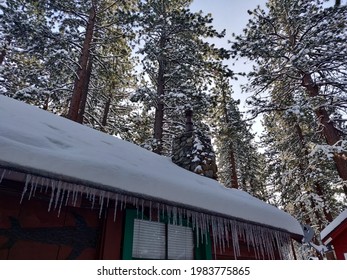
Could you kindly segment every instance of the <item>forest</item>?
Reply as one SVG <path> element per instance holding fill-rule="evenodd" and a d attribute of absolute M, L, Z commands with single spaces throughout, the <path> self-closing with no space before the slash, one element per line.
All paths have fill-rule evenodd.
<path fill-rule="evenodd" d="M 185 129 L 185 111 L 192 110 L 194 128 L 212 139 L 217 161 L 218 179 L 224 186 L 243 190 L 290 213 L 302 223 L 307 224 L 319 232 L 346 207 L 347 183 L 347 22 L 347 6 L 340 1 L 314 0 L 268 0 L 266 7 L 248 11 L 249 20 L 242 33 L 233 35 L 229 40 L 229 48 L 217 47 L 210 39 L 226 37 L 225 30 L 219 31 L 214 28 L 212 15 L 207 11 L 193 12 L 190 8 L 191 0 L 0 0 L 0 94 L 20 100 L 85 125 L 136 144 L 163 156 L 171 157 L 172 140 Z M 248 94 L 247 103 L 249 110 L 243 112 L 233 90 L 232 81 L 245 76 L 247 81 L 242 90 Z M 225 63 L 245 59 L 252 62 L 252 69 L 245 74 Z M 263 130 L 260 137 L 256 137 L 251 125 L 256 118 L 261 118 Z"/>

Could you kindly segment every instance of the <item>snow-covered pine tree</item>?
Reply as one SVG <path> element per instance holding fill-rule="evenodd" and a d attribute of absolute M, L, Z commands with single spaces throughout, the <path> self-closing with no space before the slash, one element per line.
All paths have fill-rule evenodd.
<path fill-rule="evenodd" d="M 85 108 L 80 105 L 79 122 L 84 114 L 85 123 L 110 134 L 117 135 L 123 138 L 128 138 L 133 131 L 129 129 L 129 116 L 133 106 L 129 101 L 129 96 L 134 84 L 133 68 L 135 63 L 132 57 L 132 50 L 130 44 L 130 40 L 133 36 L 131 26 L 127 24 L 131 6 L 122 6 L 112 1 L 103 4 L 108 8 L 103 8 L 103 17 L 95 25 L 95 32 L 92 44 L 92 50 L 89 63 L 92 61 L 92 66 L 88 86 L 83 95 L 86 101 L 82 100 L 81 105 L 85 104 Z"/>
<path fill-rule="evenodd" d="M 211 74 L 207 70 L 213 63 L 213 58 L 226 55 L 226 53 L 206 43 L 203 39 L 208 37 L 223 36 L 223 33 L 216 32 L 211 25 L 212 19 L 210 15 L 205 16 L 200 13 L 194 13 L 189 10 L 190 1 L 184 0 L 175 1 L 150 0 L 139 2 L 139 13 L 135 16 L 138 27 L 140 44 L 139 52 L 142 56 L 142 65 L 147 77 L 146 86 L 142 85 L 134 96 L 133 100 L 145 102 L 155 110 L 155 116 L 154 120 L 152 148 L 156 153 L 169 155 L 171 151 L 172 136 L 183 130 L 184 126 L 184 112 L 188 109 L 194 110 L 194 120 L 196 125 L 202 122 L 207 110 L 209 102 L 206 92 L 208 83 L 211 79 Z"/>
<path fill-rule="evenodd" d="M 47 109 L 51 102 L 56 97 L 57 89 L 65 86 L 55 84 L 56 80 L 52 76 L 52 71 L 62 57 L 64 53 L 59 50 L 56 43 L 57 38 L 52 31 L 53 22 L 48 20 L 50 14 L 47 10 L 44 3 L 37 1 L 19 1 L 7 0 L 0 3 L 0 22 L 2 54 L 1 62 L 2 62 L 1 76 L 2 82 L 1 93 L 30 102 L 42 108 Z M 63 71 L 59 76 L 63 77 Z"/>
<path fill-rule="evenodd" d="M 73 95 L 76 102 L 76 94 L 79 95 L 78 108 L 75 120 L 79 122 L 85 122 L 94 127 L 118 135 L 121 128 L 126 122 L 123 117 L 128 115 L 129 108 L 124 99 L 128 98 L 126 90 L 131 82 L 130 74 L 132 66 L 130 59 L 131 50 L 128 42 L 132 32 L 130 26 L 126 24 L 129 11 L 133 8 L 134 1 L 112 1 L 108 0 L 78 1 L 67 0 L 63 1 L 17 1 L 7 0 L 2 7 L 4 20 L 0 22 L 3 38 L 10 38 L 3 44 L 7 51 L 3 66 L 3 80 L 7 82 L 3 88 L 10 95 L 63 115 L 68 115 L 69 101 Z M 91 19 L 91 6 L 96 11 L 95 19 Z M 92 31 L 92 37 L 87 40 L 86 36 Z M 83 71 L 84 79 L 78 79 Z M 88 48 L 83 55 L 83 47 Z M 123 127 L 122 131 L 127 131 L 127 127 Z M 91 30 L 87 32 L 88 26 Z"/>
<path fill-rule="evenodd" d="M 82 122 L 88 96 L 93 71 L 96 63 L 105 61 L 105 54 L 101 51 L 108 48 L 110 51 L 113 47 L 117 56 L 120 50 L 116 48 L 117 44 L 120 49 L 127 52 L 124 56 L 129 57 L 128 53 L 124 47 L 125 38 L 127 38 L 126 32 L 122 25 L 122 16 L 124 16 L 124 11 L 130 9 L 134 1 L 120 1 L 101 0 L 79 1 L 70 0 L 60 1 L 51 0 L 51 4 L 57 13 L 62 13 L 62 24 L 65 33 L 70 34 L 72 29 L 80 33 L 78 35 L 79 41 L 77 45 L 79 53 L 75 69 L 75 73 L 73 89 L 67 117 L 75 121 Z M 109 83 L 114 85 L 114 79 L 110 79 Z"/>
<path fill-rule="evenodd" d="M 218 169 L 218 180 L 227 187 L 241 189 L 261 199 L 266 200 L 268 196 L 266 192 L 265 183 L 265 179 L 263 176 L 263 157 L 258 151 L 254 141 L 254 136 L 250 131 L 250 125 L 247 124 L 238 108 L 240 101 L 235 101 L 232 97 L 232 90 L 229 81 L 229 77 L 225 77 L 222 73 L 217 73 L 215 77 L 215 85 L 212 91 L 213 106 L 211 108 L 211 113 L 212 117 L 210 121 L 213 128 L 214 142 L 216 149 Z"/>
<path fill-rule="evenodd" d="M 304 223 L 308 223 L 320 231 L 335 215 L 341 205 L 336 199 L 337 194 L 346 193 L 344 172 L 346 172 L 344 123 L 338 116 L 346 115 L 344 110 L 346 87 L 346 51 L 342 43 L 346 38 L 346 30 L 342 18 L 346 16 L 346 8 L 338 7 L 323 8 L 323 1 L 313 1 L 271 0 L 268 4 L 268 13 L 258 8 L 250 13 L 253 17 L 249 22 L 243 35 L 237 37 L 233 47 L 236 54 L 253 60 L 255 64 L 252 72 L 248 75 L 250 82 L 247 89 L 253 93 L 249 103 L 253 106 L 252 112 L 255 116 L 264 113 L 265 138 L 268 169 L 268 182 L 276 196 L 279 205 L 283 207 Z"/>
<path fill-rule="evenodd" d="M 347 179 L 346 146 L 345 138 L 344 121 L 335 117 L 345 115 L 346 92 L 347 52 L 345 45 L 347 37 L 345 20 L 347 15 L 347 7 L 344 5 L 325 8 L 322 1 L 308 0 L 303 1 L 281 0 L 271 0 L 268 4 L 268 13 L 259 8 L 249 13 L 254 17 L 249 22 L 243 34 L 237 37 L 233 47 L 236 55 L 247 57 L 256 63 L 254 69 L 249 75 L 250 80 L 249 89 L 254 92 L 251 102 L 254 114 L 276 110 L 286 110 L 273 102 L 271 95 L 279 81 L 286 91 L 281 93 L 283 97 L 289 91 L 293 96 L 294 100 L 298 97 L 315 118 L 317 132 L 322 133 L 327 145 L 320 145 L 316 143 L 314 150 L 325 156 L 325 160 L 333 160 L 341 180 L 340 184 L 334 188 L 341 188 L 347 195 L 347 187 L 345 183 Z M 271 94 L 265 94 L 266 90 Z"/>
<path fill-rule="evenodd" d="M 315 228 L 321 230 L 332 220 L 332 216 L 336 214 L 339 204 L 336 199 L 337 195 L 333 187 L 333 181 L 336 180 L 337 174 L 331 161 L 320 161 L 317 154 L 311 154 L 313 146 L 324 141 L 321 135 L 314 130 L 315 124 L 314 115 L 310 110 L 306 110 L 304 104 L 299 104 L 299 100 L 294 101 L 288 91 L 284 98 L 283 93 L 284 89 L 278 83 L 276 89 L 271 93 L 275 103 L 286 109 L 282 110 L 272 111 L 265 114 L 263 123 L 265 130 L 263 135 L 264 147 L 267 163 L 268 184 L 272 193 L 274 193 L 273 200 L 278 200 L 276 204 L 282 207 L 304 223 L 309 224 Z M 276 97 L 281 98 L 281 101 L 275 101 Z"/>

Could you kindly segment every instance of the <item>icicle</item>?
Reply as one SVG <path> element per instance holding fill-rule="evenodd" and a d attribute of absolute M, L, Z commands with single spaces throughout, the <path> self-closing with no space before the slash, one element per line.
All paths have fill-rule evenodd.
<path fill-rule="evenodd" d="M 149 201 L 149 220 L 152 221 L 152 201 Z"/>
<path fill-rule="evenodd" d="M 237 244 L 235 244 L 235 235 L 237 235 L 238 234 L 233 222 L 230 219 L 228 222 L 228 230 L 230 231 L 231 237 L 231 243 L 233 251 L 234 257 L 236 259 L 237 259 L 238 253 L 237 248 Z M 238 237 L 237 238 L 238 240 Z"/>
<path fill-rule="evenodd" d="M 229 249 L 230 245 L 229 240 L 230 240 L 228 226 L 228 224 L 226 220 L 223 221 L 224 225 L 224 232 L 226 241 L 226 245 Z"/>
<path fill-rule="evenodd" d="M 182 208 L 180 208 L 178 209 L 178 213 L 179 225 L 182 226 L 183 224 L 183 219 L 182 214 L 183 216 L 182 212 Z"/>
<path fill-rule="evenodd" d="M 199 230 L 200 236 L 199 235 L 199 240 L 203 240 L 203 231 L 202 218 L 202 214 L 200 213 L 198 213 L 197 224 L 197 226 Z"/>
<path fill-rule="evenodd" d="M 36 177 L 34 175 L 30 181 L 30 190 L 28 200 L 30 200 L 33 196 L 34 198 L 36 190 L 38 183 L 39 177 Z"/>
<path fill-rule="evenodd" d="M 99 193 L 99 201 L 100 207 L 99 214 L 99 218 L 101 218 L 101 216 L 103 208 L 104 200 L 105 192 L 103 191 Z"/>
<path fill-rule="evenodd" d="M 30 189 L 29 193 L 28 200 L 30 200 L 33 192 L 34 187 L 34 183 L 33 183 L 35 179 L 35 177 L 32 177 L 31 181 L 30 179 Z"/>
<path fill-rule="evenodd" d="M 39 182 L 40 178 L 42 182 L 42 178 L 43 177 L 39 178 L 41 177 L 37 177 L 36 180 L 34 187 L 33 196 L 34 197 L 35 197 L 36 191 L 39 185 Z"/>
<path fill-rule="evenodd" d="M 41 194 L 42 192 L 43 186 L 45 186 L 46 177 L 45 179 L 45 177 L 41 177 L 40 192 Z"/>
<path fill-rule="evenodd" d="M 90 198 L 92 202 L 91 210 L 92 209 L 94 209 L 95 201 L 95 193 L 90 191 L 89 194 L 90 194 Z"/>
<path fill-rule="evenodd" d="M 216 247 L 217 242 L 216 237 L 216 232 L 215 219 L 213 216 L 211 219 L 212 236 L 214 249 L 215 254 L 217 252 Z"/>
<path fill-rule="evenodd" d="M 162 212 L 161 216 L 164 217 L 165 217 L 165 205 L 162 204 Z"/>
<path fill-rule="evenodd" d="M 116 194 L 115 201 L 114 217 L 114 223 L 116 220 L 117 213 L 118 201 L 118 194 Z"/>
<path fill-rule="evenodd" d="M 127 196 L 125 195 L 123 195 L 121 196 L 122 200 L 121 205 L 121 209 L 124 210 L 126 208 Z"/>
<path fill-rule="evenodd" d="M 58 211 L 58 218 L 60 215 L 62 204 L 64 200 L 65 191 L 63 188 L 62 192 L 59 206 Z"/>
<path fill-rule="evenodd" d="M 166 214 L 168 218 L 169 222 L 170 221 L 171 215 L 171 213 L 168 205 L 166 205 Z"/>
<path fill-rule="evenodd" d="M 52 179 L 51 183 L 52 187 L 51 185 L 51 196 L 48 209 L 48 212 L 50 212 L 52 203 L 53 203 L 55 188 L 55 183 Z"/>
<path fill-rule="evenodd" d="M 172 207 L 172 223 L 175 225 L 179 224 L 177 222 L 177 207 Z"/>
<path fill-rule="evenodd" d="M 121 210 L 123 210 L 124 206 L 124 195 L 121 195 L 120 199 L 121 197 Z"/>
<path fill-rule="evenodd" d="M 26 177 L 25 184 L 22 194 L 21 198 L 20 203 L 21 204 L 25 194 L 26 193 L 28 189 L 28 185 L 31 179 L 31 175 L 29 174 L 27 174 Z"/>
<path fill-rule="evenodd" d="M 73 189 L 72 200 L 72 204 L 75 208 L 76 207 L 78 198 L 79 190 L 78 186 L 75 186 Z"/>
<path fill-rule="evenodd" d="M 0 179 L 0 184 L 1 184 L 3 179 L 5 175 L 7 170 L 5 169 L 4 168 L 1 176 Z"/>
<path fill-rule="evenodd" d="M 107 197 L 106 208 L 110 207 L 109 206 L 110 196 L 110 192 L 107 192 Z"/>
<path fill-rule="evenodd" d="M 70 187 L 67 191 L 67 195 L 65 201 L 65 206 L 67 206 L 70 198 L 70 194 L 71 190 Z"/>
<path fill-rule="evenodd" d="M 62 184 L 64 184 L 60 181 L 58 181 L 57 185 L 57 189 L 56 193 L 55 202 L 54 209 L 56 209 L 59 201 L 61 189 L 62 189 Z"/>

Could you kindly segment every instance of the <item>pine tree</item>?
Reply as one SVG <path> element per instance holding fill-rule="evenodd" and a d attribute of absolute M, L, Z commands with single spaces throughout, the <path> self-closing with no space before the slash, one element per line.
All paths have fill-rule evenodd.
<path fill-rule="evenodd" d="M 214 128 L 214 140 L 218 161 L 218 180 L 227 187 L 244 190 L 261 199 L 267 200 L 268 196 L 266 193 L 265 181 L 262 175 L 262 155 L 258 152 L 254 142 L 254 136 L 250 131 L 250 126 L 243 120 L 242 115 L 238 108 L 239 102 L 232 99 L 232 91 L 229 82 L 229 77 L 226 77 L 221 74 L 216 75 L 215 86 L 212 92 L 213 96 L 212 119 L 210 120 L 211 124 Z"/>
<path fill-rule="evenodd" d="M 337 210 L 336 194 L 331 186 L 331 184 L 337 175 L 330 161 L 325 161 L 321 162 L 317 154 L 311 155 L 312 151 L 312 146 L 323 141 L 322 137 L 314 131 L 314 116 L 309 112 L 295 110 L 298 104 L 294 105 L 290 99 L 286 99 L 287 109 L 285 112 L 281 111 L 268 112 L 264 117 L 264 122 L 265 132 L 262 139 L 266 143 L 265 148 L 265 154 L 267 158 L 268 183 L 271 187 L 273 193 L 277 194 L 280 201 L 278 205 L 282 207 L 303 222 L 321 230 L 331 221 Z"/>
<path fill-rule="evenodd" d="M 2 90 L 15 98 L 21 99 L 57 113 L 67 116 L 81 123 L 84 122 L 96 128 L 118 135 L 120 130 L 126 123 L 125 119 L 121 115 L 127 116 L 130 109 L 125 104 L 124 99 L 128 97 L 131 80 L 131 69 L 133 65 L 130 59 L 131 53 L 129 42 L 132 35 L 131 29 L 127 24 L 128 14 L 135 1 L 112 1 L 108 0 L 76 1 L 69 0 L 61 1 L 52 0 L 48 1 L 16 1 L 8 0 L 2 8 L 3 12 L 1 24 L 2 35 L 6 40 L 3 47 L 7 50 L 4 60 L 2 78 L 5 82 Z M 114 114 L 120 114 L 118 119 Z M 121 109 L 116 111 L 116 107 Z"/>
<path fill-rule="evenodd" d="M 341 206 L 337 199 L 342 192 L 346 193 L 344 172 L 347 172 L 347 166 L 344 158 L 345 148 L 344 123 L 338 121 L 344 112 L 346 85 L 346 62 L 345 49 L 342 42 L 347 38 L 342 18 L 346 15 L 346 8 L 340 6 L 324 8 L 320 1 L 271 0 L 268 4 L 269 11 L 265 12 L 259 8 L 249 13 L 254 17 L 249 22 L 243 35 L 237 37 L 233 47 L 236 55 L 247 57 L 255 62 L 253 70 L 248 76 L 250 80 L 247 90 L 254 92 L 249 103 L 253 107 L 251 112 L 255 116 L 264 114 L 265 132 L 264 136 L 267 165 L 268 184 L 275 195 L 273 200 L 304 223 L 308 223 L 319 231 L 333 219 Z"/>
<path fill-rule="evenodd" d="M 326 141 L 326 146 L 316 142 L 316 150 L 324 153 L 327 160 L 333 159 L 339 175 L 342 180 L 342 188 L 347 195 L 347 188 L 344 184 L 347 178 L 347 167 L 345 156 L 344 126 L 339 124 L 335 116 L 344 115 L 344 109 L 346 86 L 346 49 L 344 45 L 347 35 L 343 18 L 347 18 L 347 6 L 339 6 L 324 8 L 320 1 L 307 0 L 303 1 L 278 0 L 268 2 L 269 13 L 267 13 L 259 8 L 250 13 L 254 17 L 249 22 L 244 34 L 237 37 L 234 46 L 235 54 L 250 58 L 256 63 L 255 70 L 248 76 L 251 80 L 249 89 L 255 92 L 251 102 L 254 106 L 254 114 L 278 110 L 286 111 L 286 107 L 279 102 L 274 102 L 264 91 L 275 92 L 278 82 L 285 91 L 281 92 L 277 100 L 284 100 L 289 93 L 295 101 L 300 99 L 300 105 L 309 108 L 317 123 L 316 127 Z"/>
<path fill-rule="evenodd" d="M 3 82 L 1 90 L 3 95 L 4 94 L 21 99 L 28 99 L 33 103 L 46 109 L 51 94 L 48 89 L 51 83 L 50 74 L 47 67 L 50 61 L 46 59 L 47 49 L 55 45 L 55 38 L 52 32 L 50 23 L 46 19 L 46 9 L 44 4 L 38 1 L 18 1 L 8 0 L 3 2 L 0 6 L 1 11 L 0 16 L 0 23 L 2 52 L 1 61 L 2 66 L 1 77 Z"/>
<path fill-rule="evenodd" d="M 206 70 L 210 68 L 214 57 L 219 57 L 226 54 L 220 50 L 203 41 L 203 37 L 224 36 L 215 31 L 210 24 L 213 19 L 209 16 L 204 16 L 200 13 L 192 13 L 188 8 L 191 1 L 184 0 L 176 1 L 166 1 L 155 0 L 141 2 L 139 6 L 140 11 L 136 16 L 136 21 L 138 25 L 141 44 L 139 52 L 142 56 L 142 62 L 143 68 L 148 78 L 146 86 L 141 86 L 132 100 L 146 102 L 154 107 L 155 112 L 153 132 L 152 150 L 160 154 L 170 154 L 170 148 L 173 134 L 176 134 L 184 128 L 184 112 L 188 109 L 193 109 L 196 125 L 202 124 L 202 119 L 209 102 L 206 90 L 206 85 L 211 79 L 210 75 Z"/>

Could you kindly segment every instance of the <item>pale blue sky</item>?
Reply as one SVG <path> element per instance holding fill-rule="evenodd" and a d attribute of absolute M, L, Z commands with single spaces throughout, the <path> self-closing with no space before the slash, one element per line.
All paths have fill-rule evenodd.
<path fill-rule="evenodd" d="M 262 7 L 265 7 L 266 0 L 194 0 L 191 6 L 191 10 L 202 10 L 205 14 L 210 13 L 214 19 L 213 24 L 218 30 L 227 29 L 227 36 L 231 36 L 232 32 L 236 33 L 240 33 L 245 26 L 248 21 L 249 17 L 247 10 L 251 10 L 255 8 L 259 5 Z"/>
<path fill-rule="evenodd" d="M 194 0 L 190 8 L 194 11 L 202 10 L 204 14 L 211 13 L 213 18 L 213 25 L 219 32 L 226 28 L 226 34 L 225 38 L 213 40 L 213 43 L 220 47 L 230 49 L 230 45 L 226 42 L 232 39 L 232 33 L 240 34 L 245 27 L 250 17 L 246 10 L 254 10 L 258 5 L 264 8 L 267 0 Z M 233 82 L 234 98 L 242 101 L 240 110 L 244 110 L 243 106 L 246 95 L 241 95 L 240 84 L 246 82 L 246 78 L 242 78 L 237 82 Z M 228 64 L 233 71 L 238 72 L 246 71 L 251 68 L 250 63 L 244 64 L 245 61 L 239 62 L 233 66 L 231 60 Z"/>
<path fill-rule="evenodd" d="M 226 44 L 228 40 L 232 40 L 231 33 L 241 34 L 251 16 L 246 11 L 255 9 L 258 5 L 265 9 L 267 0 L 194 0 L 191 6 L 192 11 L 197 11 L 202 10 L 204 14 L 211 13 L 214 20 L 212 24 L 219 31 L 226 29 L 227 32 L 225 38 L 212 41 L 218 46 L 230 49 L 230 45 Z M 241 101 L 240 111 L 245 111 L 245 100 L 249 94 L 241 94 L 240 85 L 247 82 L 247 78 L 240 78 L 239 81 L 234 81 L 232 82 L 234 93 L 234 98 L 242 100 Z M 247 72 L 251 67 L 251 61 L 246 61 L 238 62 L 233 65 L 231 64 L 235 61 L 230 61 L 227 63 L 234 72 Z M 256 120 L 255 130 L 259 131 L 259 120 Z M 330 0 L 327 5 L 333 5 L 336 0 Z M 342 4 L 347 5 L 347 0 L 342 0 Z"/>

